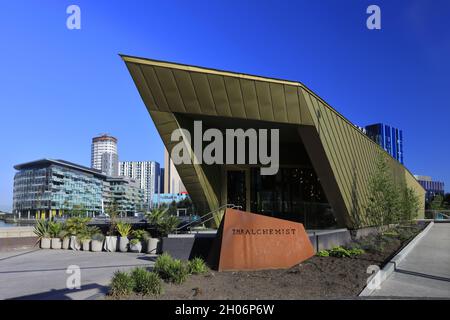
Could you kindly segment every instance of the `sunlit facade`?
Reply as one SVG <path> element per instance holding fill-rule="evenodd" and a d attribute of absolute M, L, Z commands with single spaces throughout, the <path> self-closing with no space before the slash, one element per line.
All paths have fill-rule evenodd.
<path fill-rule="evenodd" d="M 94 216 L 102 213 L 109 202 L 114 199 L 119 203 L 121 212 L 127 215 L 131 215 L 138 211 L 141 211 L 144 203 L 144 195 L 136 181 L 110 177 L 97 170 L 61 160 L 42 159 L 37 161 L 16 165 L 14 168 L 19 171 L 14 176 L 13 205 L 13 213 L 25 218 L 60 216 L 67 214 L 72 214 L 74 210 L 82 211 L 88 216 Z"/>

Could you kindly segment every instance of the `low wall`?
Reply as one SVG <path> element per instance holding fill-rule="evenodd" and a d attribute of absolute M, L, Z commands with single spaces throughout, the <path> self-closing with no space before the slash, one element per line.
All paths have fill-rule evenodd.
<path fill-rule="evenodd" d="M 161 251 L 166 252 L 176 259 L 187 260 L 192 259 L 196 257 L 200 257 L 206 260 L 212 247 L 214 240 L 216 236 L 216 233 L 198 233 L 196 234 L 192 234 L 170 235 L 162 239 L 162 244 Z"/>
<path fill-rule="evenodd" d="M 311 242 L 316 252 L 321 250 L 325 250 L 330 249 L 337 246 L 343 246 L 351 242 L 352 238 L 349 230 L 345 229 L 338 229 L 336 230 L 326 230 L 320 231 L 308 232 Z"/>
<path fill-rule="evenodd" d="M 36 244 L 38 240 L 36 236 L 33 231 L 35 229 L 32 227 L 9 227 L 5 228 L 0 228 L 0 251 L 9 251 L 25 249 L 33 248 Z"/>
<path fill-rule="evenodd" d="M 206 260 L 213 245 L 217 233 L 199 233 L 197 234 L 190 234 L 170 235 L 162 239 L 162 252 L 166 252 L 176 259 L 187 260 L 197 257 L 201 257 Z M 346 229 L 339 229 L 335 230 L 311 231 L 307 232 L 315 252 L 326 249 L 330 249 L 337 246 L 343 246 L 349 243 L 352 239 L 350 231 Z"/>

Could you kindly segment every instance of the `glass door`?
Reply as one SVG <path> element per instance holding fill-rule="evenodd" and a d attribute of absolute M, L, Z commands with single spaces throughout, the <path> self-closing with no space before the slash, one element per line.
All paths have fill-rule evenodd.
<path fill-rule="evenodd" d="M 247 198 L 246 175 L 246 170 L 228 170 L 227 173 L 227 204 L 232 204 L 236 206 L 240 206 L 242 210 L 247 210 Z"/>

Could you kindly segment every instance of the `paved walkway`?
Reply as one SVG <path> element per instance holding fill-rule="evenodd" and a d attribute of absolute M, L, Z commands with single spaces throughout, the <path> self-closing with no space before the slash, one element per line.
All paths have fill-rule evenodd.
<path fill-rule="evenodd" d="M 440 298 L 450 298 L 450 223 L 435 223 L 429 232 L 425 235 L 405 258 L 400 263 L 396 268 L 396 270 L 387 280 L 382 283 L 380 290 L 375 290 L 371 296 L 400 297 L 417 297 Z"/>
<path fill-rule="evenodd" d="M 26 299 L 88 299 L 93 298 L 100 293 L 107 293 L 108 285 L 113 274 L 117 270 L 127 270 L 137 266 L 152 267 L 156 256 L 144 254 L 126 253 L 89 252 L 66 250 L 47 250 L 38 249 L 30 251 L 0 252 L 0 299 L 9 299 L 13 298 Z M 78 265 L 81 270 L 81 289 L 67 289 L 66 284 L 67 279 L 70 275 L 65 272 L 70 265 Z"/>

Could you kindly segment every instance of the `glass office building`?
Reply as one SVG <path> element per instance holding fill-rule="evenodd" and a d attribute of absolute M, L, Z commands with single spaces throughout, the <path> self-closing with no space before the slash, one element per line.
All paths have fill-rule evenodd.
<path fill-rule="evenodd" d="M 444 186 L 444 182 L 440 181 L 433 181 L 431 177 L 429 176 L 415 175 L 415 177 L 420 184 L 425 190 L 426 191 L 425 198 L 426 203 L 430 203 L 434 198 L 437 194 L 438 195 L 444 196 L 445 191 Z"/>
<path fill-rule="evenodd" d="M 140 188 L 139 182 L 138 180 L 126 178 L 108 177 L 106 180 L 104 196 L 105 205 L 116 204 L 118 213 L 122 216 L 129 216 L 146 210 L 144 190 Z"/>
<path fill-rule="evenodd" d="M 365 126 L 367 136 L 368 136 L 374 141 L 378 144 L 386 151 L 395 159 L 404 165 L 403 142 L 403 135 L 402 130 L 380 123 L 376 124 Z"/>
<path fill-rule="evenodd" d="M 135 191 L 133 183 L 125 181 L 120 182 L 110 179 L 99 170 L 89 168 L 61 160 L 44 159 L 14 166 L 18 171 L 14 177 L 13 204 L 13 213 L 22 218 L 40 218 L 68 214 L 75 209 L 81 209 L 89 216 L 94 216 L 102 213 L 111 189 L 113 194 L 123 206 L 123 211 L 130 215 L 143 206 L 143 191 Z"/>

